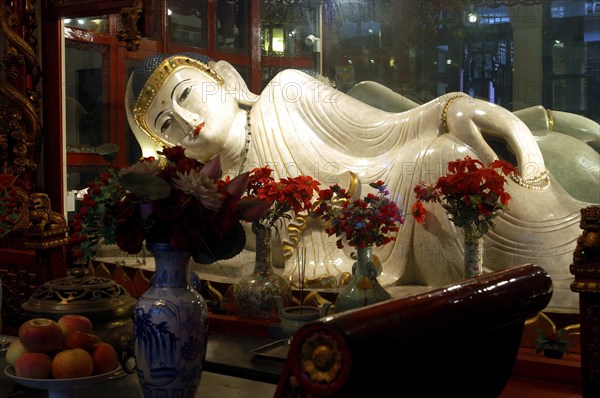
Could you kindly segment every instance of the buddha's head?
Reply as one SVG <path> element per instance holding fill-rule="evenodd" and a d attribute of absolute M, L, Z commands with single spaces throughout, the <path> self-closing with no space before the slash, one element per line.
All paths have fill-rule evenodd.
<path fill-rule="evenodd" d="M 248 105 L 254 101 L 255 96 L 249 92 L 245 83 L 237 71 L 228 63 L 221 61 L 216 63 L 203 54 L 188 53 L 184 54 L 159 54 L 151 56 L 139 64 L 131 75 L 127 86 L 126 99 L 126 110 L 129 124 L 141 147 L 144 156 L 154 156 L 162 147 L 183 146 L 186 150 L 186 154 L 201 161 L 208 161 L 221 152 L 237 115 L 241 110 L 240 105 Z"/>

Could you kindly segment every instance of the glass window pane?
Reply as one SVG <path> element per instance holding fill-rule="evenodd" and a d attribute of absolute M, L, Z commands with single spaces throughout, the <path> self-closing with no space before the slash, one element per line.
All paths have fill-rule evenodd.
<path fill-rule="evenodd" d="M 84 17 L 64 19 L 64 26 L 69 28 L 78 29 L 101 33 L 108 33 L 108 15 L 101 15 L 103 16 Z"/>
<path fill-rule="evenodd" d="M 375 81 L 416 102 L 423 103 L 453 91 L 460 91 L 498 104 L 512 111 L 538 105 L 551 109 L 577 113 L 600 122 L 600 12 L 593 2 L 582 0 L 544 0 L 537 2 L 496 2 L 486 6 L 484 2 L 460 1 L 434 1 L 408 2 L 384 0 L 324 0 L 323 5 L 323 74 L 336 82 L 336 87 L 345 92 L 359 82 L 367 80 Z M 283 18 L 275 18 L 283 12 L 272 2 L 264 1 L 266 13 L 263 19 L 263 49 L 274 40 L 268 34 L 278 34 Z"/>
<path fill-rule="evenodd" d="M 248 29 L 249 1 L 245 0 L 216 0 L 216 47 L 219 51 L 237 53 L 248 53 L 248 42 L 249 34 Z"/>
<path fill-rule="evenodd" d="M 319 1 L 311 0 L 262 0 L 261 11 L 261 51 L 263 56 L 310 57 L 313 53 L 314 48 L 312 43 L 307 42 L 307 36 L 320 36 L 317 24 L 319 16 Z"/>
<path fill-rule="evenodd" d="M 89 182 L 94 180 L 102 173 L 106 171 L 107 166 L 103 165 L 99 166 L 93 165 L 89 166 L 85 164 L 80 166 L 69 166 L 67 169 L 67 195 L 69 196 L 68 205 L 69 203 L 68 212 L 68 220 L 71 222 L 76 213 L 81 209 L 81 192 L 77 198 L 77 196 L 79 191 L 87 188 Z"/>
<path fill-rule="evenodd" d="M 94 152 L 96 146 L 109 141 L 109 107 L 107 46 L 65 40 L 65 93 L 67 152 Z"/>
<path fill-rule="evenodd" d="M 169 0 L 167 3 L 167 30 L 169 44 L 184 45 L 202 48 L 208 48 L 208 39 L 207 0 L 197 1 L 199 0 Z"/>

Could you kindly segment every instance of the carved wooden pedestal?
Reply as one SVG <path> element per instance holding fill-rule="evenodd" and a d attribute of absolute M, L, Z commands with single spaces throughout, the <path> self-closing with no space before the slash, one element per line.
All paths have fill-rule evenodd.
<path fill-rule="evenodd" d="M 0 241 L 0 278 L 2 282 L 2 292 L 3 298 L 0 316 L 2 316 L 2 333 L 16 335 L 19 325 L 25 320 L 21 306 L 29 297 L 37 287 L 50 280 L 66 276 L 67 272 L 67 263 L 66 246 L 68 242 L 68 229 L 65 218 L 52 210 L 48 195 L 43 193 L 34 193 L 28 196 L 23 190 L 19 197 L 21 206 L 19 219 L 9 236 Z"/>
<path fill-rule="evenodd" d="M 584 398 L 600 397 L 600 205 L 593 205 L 581 210 L 580 228 L 584 229 L 577 242 L 573 257 L 573 262 L 570 267 L 570 272 L 576 277 L 571 285 L 571 290 L 579 293 L 580 300 L 581 352 L 582 387 Z"/>

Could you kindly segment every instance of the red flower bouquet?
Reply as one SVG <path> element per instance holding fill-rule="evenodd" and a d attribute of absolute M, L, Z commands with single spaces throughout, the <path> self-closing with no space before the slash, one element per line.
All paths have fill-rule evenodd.
<path fill-rule="evenodd" d="M 257 199 L 263 202 L 263 206 L 266 211 L 259 221 L 266 227 L 272 227 L 282 218 L 292 219 L 290 212 L 297 214 L 303 211 L 310 212 L 313 204 L 312 200 L 315 193 L 319 191 L 319 182 L 311 177 L 302 175 L 292 178 L 282 178 L 277 181 L 272 177 L 273 170 L 268 167 L 254 168 L 250 173 L 246 192 L 248 197 Z M 260 209 L 259 205 L 256 209 Z"/>
<path fill-rule="evenodd" d="M 231 179 L 220 179 L 221 171 L 218 157 L 205 164 L 186 156 L 182 147 L 164 148 L 160 153 L 165 159 L 144 158 L 128 168 L 112 167 L 97 180 L 91 183 L 83 199 L 81 208 L 71 224 L 72 230 L 71 240 L 73 257 L 84 263 L 94 254 L 100 236 L 109 244 L 114 242 L 122 250 L 130 254 L 136 254 L 142 250 L 144 241 L 156 243 L 170 243 L 174 248 L 191 251 L 195 261 L 204 264 L 233 257 L 241 251 L 245 244 L 245 233 L 240 221 L 253 221 L 262 216 L 260 201 L 242 199 L 248 182 L 249 172 Z M 115 159 L 116 150 L 113 145 L 101 155 L 108 160 Z"/>
<path fill-rule="evenodd" d="M 451 221 L 458 227 L 462 229 L 466 237 L 475 238 L 483 237 L 494 225 L 493 220 L 500 210 L 505 211 L 511 198 L 504 188 L 507 181 L 505 177 L 517 172 L 515 167 L 506 161 L 495 160 L 488 167 L 480 161 L 467 156 L 463 159 L 448 163 L 448 174 L 440 177 L 433 185 L 422 182 L 413 189 L 416 194 L 417 201 L 412 207 L 412 213 L 418 223 L 423 223 L 426 212 L 423 202 L 429 202 L 440 203 L 447 212 Z"/>
<path fill-rule="evenodd" d="M 394 235 L 399 229 L 398 225 L 403 224 L 404 220 L 396 203 L 389 199 L 389 192 L 383 181 L 378 181 L 369 185 L 377 190 L 376 194 L 370 193 L 362 199 L 352 200 L 347 191 L 336 184 L 325 190 L 319 192 L 319 200 L 314 213 L 325 221 L 330 223 L 326 230 L 329 235 L 335 235 L 340 238 L 336 241 L 338 248 L 342 248 L 344 238 L 350 246 L 362 248 L 373 245 L 381 246 L 397 239 Z"/>

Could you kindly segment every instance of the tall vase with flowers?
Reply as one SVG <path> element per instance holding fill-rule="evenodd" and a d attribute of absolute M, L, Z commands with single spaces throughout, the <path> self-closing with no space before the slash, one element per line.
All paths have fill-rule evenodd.
<path fill-rule="evenodd" d="M 514 166 L 504 160 L 495 160 L 487 166 L 477 159 L 467 156 L 462 159 L 448 163 L 448 174 L 440 176 L 434 184 L 423 182 L 414 187 L 417 201 L 413 205 L 411 211 L 418 223 L 424 223 L 427 211 L 422 203 L 440 203 L 447 213 L 449 218 L 455 226 L 462 230 L 464 237 L 464 277 L 468 278 L 481 275 L 483 271 L 483 256 L 484 252 L 483 237 L 494 225 L 493 220 L 498 216 L 499 212 L 508 210 L 508 204 L 511 198 L 509 193 L 505 191 L 506 177 L 513 173 L 517 173 Z"/>
<path fill-rule="evenodd" d="M 192 256 L 198 263 L 207 263 L 236 256 L 244 246 L 246 237 L 241 221 L 253 221 L 262 215 L 258 201 L 243 199 L 249 174 L 245 173 L 233 179 L 221 179 L 219 158 L 203 164 L 186 156 L 182 147 L 172 147 L 159 152 L 162 158 L 143 158 L 133 165 L 125 168 L 113 166 L 91 185 L 73 222 L 72 247 L 74 257 L 85 258 L 93 253 L 100 236 L 110 243 L 115 242 L 120 249 L 131 254 L 141 252 L 144 243 L 155 259 L 155 272 L 149 289 L 141 295 L 134 310 L 134 349 L 139 383 L 146 398 L 162 396 L 194 397 L 200 381 L 207 342 L 207 306 L 201 295 L 190 285 L 190 260 Z M 111 162 L 115 157 L 117 148 L 109 147 L 102 155 Z"/>
<path fill-rule="evenodd" d="M 356 248 L 356 261 L 353 266 L 353 275 L 350 283 L 339 292 L 335 302 L 335 311 L 339 312 L 372 304 L 391 298 L 390 294 L 380 285 L 377 279 L 378 271 L 376 265 L 376 259 L 373 253 L 373 246 L 383 246 L 395 240 L 400 225 L 404 223 L 404 219 L 399 208 L 395 202 L 388 197 L 390 193 L 383 181 L 378 181 L 369 185 L 375 189 L 377 193 L 369 193 L 362 199 L 352 199 L 348 192 L 337 184 L 319 192 L 319 200 L 315 208 L 314 215 L 320 218 L 327 223 L 326 232 L 337 237 L 336 245 L 340 248 L 347 244 Z"/>
<path fill-rule="evenodd" d="M 272 265 L 272 233 L 278 234 L 284 219 L 291 219 L 294 215 L 311 211 L 313 196 L 318 192 L 319 182 L 311 177 L 302 175 L 277 180 L 272 176 L 273 170 L 267 166 L 256 168 L 250 172 L 245 198 L 259 200 L 266 211 L 259 219 L 253 222 L 251 226 L 256 239 L 256 249 L 255 266 L 252 273 L 241 278 L 234 288 L 234 296 L 238 313 L 247 317 L 269 319 L 276 319 L 278 315 L 276 297 L 281 297 L 285 306 L 291 304 L 291 287 L 288 281 L 274 271 Z"/>

